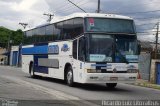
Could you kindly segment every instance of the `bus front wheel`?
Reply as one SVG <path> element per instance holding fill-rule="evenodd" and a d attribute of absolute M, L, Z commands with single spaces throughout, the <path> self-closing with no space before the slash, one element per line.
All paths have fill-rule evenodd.
<path fill-rule="evenodd" d="M 71 67 L 68 67 L 66 77 L 67 85 L 71 87 L 74 85 L 73 76 L 73 72 Z"/>
<path fill-rule="evenodd" d="M 117 83 L 106 83 L 106 86 L 109 88 L 115 88 L 117 85 Z"/>

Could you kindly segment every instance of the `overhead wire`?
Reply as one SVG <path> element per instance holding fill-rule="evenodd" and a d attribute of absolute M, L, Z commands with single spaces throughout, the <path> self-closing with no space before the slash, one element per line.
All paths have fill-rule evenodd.
<path fill-rule="evenodd" d="M 145 24 L 136 24 L 136 26 L 144 26 L 153 24 L 157 24 L 155 23 L 147 23 Z"/>
<path fill-rule="evenodd" d="M 55 10 L 62 13 L 64 12 L 67 12 L 71 10 L 74 10 L 72 9 L 76 7 L 68 3 L 70 5 L 67 5 L 71 7 L 67 7 L 66 9 L 66 6 L 63 10 L 63 8 Z M 85 3 L 85 0 L 83 0 L 77 3 L 74 4 L 77 4 L 79 6 L 84 5 L 90 1 L 86 1 Z"/>
<path fill-rule="evenodd" d="M 157 17 L 151 17 L 139 18 L 133 18 L 136 19 L 140 20 L 153 19 L 160 19 L 160 16 L 155 16 Z"/>
<path fill-rule="evenodd" d="M 61 8 L 67 5 L 63 2 L 67 0 L 61 0 L 61 3 L 60 1 L 56 7 L 55 5 L 54 9 Z M 60 4 L 61 4 L 63 5 L 58 5 Z"/>

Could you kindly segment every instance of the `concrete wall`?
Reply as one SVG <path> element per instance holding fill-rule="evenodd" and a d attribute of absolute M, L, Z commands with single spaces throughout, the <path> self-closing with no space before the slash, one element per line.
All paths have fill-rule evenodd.
<path fill-rule="evenodd" d="M 6 51 L 6 49 L 0 48 L 0 54 L 7 52 Z M 6 56 L 4 56 L 4 55 L 0 55 L 0 59 Z"/>
<path fill-rule="evenodd" d="M 142 79 L 148 81 L 150 80 L 150 70 L 151 66 L 150 68 L 151 62 L 151 54 L 149 53 L 144 53 L 141 52 L 140 56 L 139 54 L 139 68 L 140 74 Z"/>
<path fill-rule="evenodd" d="M 158 60 L 154 59 L 152 59 L 151 62 L 151 69 L 150 78 L 150 82 L 155 84 L 156 82 L 156 73 L 157 75 L 156 68 L 156 63 L 159 62 L 160 62 L 159 58 Z"/>

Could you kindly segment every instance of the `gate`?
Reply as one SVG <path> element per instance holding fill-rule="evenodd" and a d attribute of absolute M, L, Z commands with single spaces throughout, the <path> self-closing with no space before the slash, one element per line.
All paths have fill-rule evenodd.
<path fill-rule="evenodd" d="M 150 78 L 150 73 L 151 59 L 151 54 L 149 53 L 141 53 L 139 57 L 139 69 L 141 77 L 143 80 L 148 80 L 149 82 Z"/>
<path fill-rule="evenodd" d="M 156 63 L 156 83 L 159 84 L 160 84 L 160 63 Z"/>
<path fill-rule="evenodd" d="M 12 65 L 15 66 L 17 65 L 17 61 L 18 51 L 13 51 L 12 61 Z"/>

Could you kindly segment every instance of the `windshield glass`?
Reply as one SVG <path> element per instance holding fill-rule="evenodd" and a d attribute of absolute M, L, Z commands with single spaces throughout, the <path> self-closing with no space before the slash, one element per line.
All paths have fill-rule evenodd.
<path fill-rule="evenodd" d="M 115 36 L 116 42 L 116 46 L 115 44 L 116 49 L 115 60 L 117 62 L 135 62 L 139 61 L 136 59 L 138 59 L 137 52 L 137 43 L 136 36 L 129 36 L 121 35 L 117 35 Z"/>
<path fill-rule="evenodd" d="M 113 38 L 111 35 L 99 34 L 89 34 L 89 51 L 87 52 L 90 52 L 86 54 L 88 54 L 87 59 L 88 61 L 95 62 L 95 61 L 98 62 L 112 62 L 112 58 L 113 52 L 112 50 L 113 44 L 114 39 Z"/>
<path fill-rule="evenodd" d="M 87 39 L 88 37 L 86 48 L 87 46 L 86 53 L 86 60 L 89 62 L 106 62 L 123 63 L 134 62 L 138 62 L 138 56 L 137 52 L 138 46 L 137 39 L 135 35 L 118 35 L 100 34 L 86 34 Z"/>
<path fill-rule="evenodd" d="M 86 28 L 86 32 L 101 32 L 116 33 L 135 33 L 134 27 L 133 20 L 120 19 L 106 18 L 86 18 L 85 21 Z"/>

